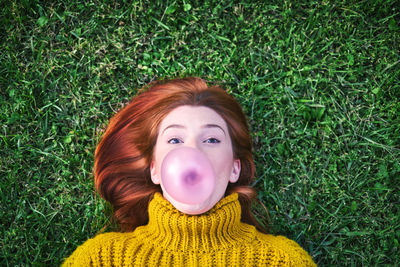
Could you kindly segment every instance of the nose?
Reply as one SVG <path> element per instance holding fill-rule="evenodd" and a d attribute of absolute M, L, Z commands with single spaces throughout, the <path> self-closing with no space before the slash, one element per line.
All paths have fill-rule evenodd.
<path fill-rule="evenodd" d="M 201 148 L 197 141 L 197 140 L 194 139 L 190 139 L 186 141 L 185 144 L 186 147 L 195 148 L 193 149 L 201 150 Z"/>

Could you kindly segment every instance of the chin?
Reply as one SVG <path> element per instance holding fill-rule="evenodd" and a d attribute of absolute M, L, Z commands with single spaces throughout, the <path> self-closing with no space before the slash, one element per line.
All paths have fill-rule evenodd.
<path fill-rule="evenodd" d="M 164 197 L 179 211 L 189 215 L 199 215 L 204 213 L 208 211 L 213 208 L 213 206 L 217 203 L 214 203 L 209 199 L 199 204 L 194 204 L 196 205 L 182 203 L 173 199 L 169 195 L 164 193 Z"/>
<path fill-rule="evenodd" d="M 203 207 L 199 208 L 195 207 L 187 207 L 187 209 L 185 208 L 176 208 L 180 211 L 186 214 L 191 215 L 199 215 L 204 213 L 210 210 L 212 207 L 211 208 L 207 207 Z"/>

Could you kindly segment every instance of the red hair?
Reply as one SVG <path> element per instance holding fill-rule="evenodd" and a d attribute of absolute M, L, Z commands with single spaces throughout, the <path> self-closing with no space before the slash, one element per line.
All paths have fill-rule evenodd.
<path fill-rule="evenodd" d="M 227 123 L 232 142 L 234 157 L 241 160 L 241 171 L 239 179 L 236 183 L 228 185 L 226 195 L 237 192 L 242 209 L 242 221 L 256 226 L 258 230 L 265 232 L 255 219 L 250 210 L 251 204 L 256 195 L 256 191 L 250 186 L 255 170 L 252 154 L 251 140 L 246 119 L 241 107 L 235 99 L 218 86 L 208 86 L 206 82 L 199 78 L 182 78 L 184 79 L 167 80 L 151 83 L 145 88 L 111 119 L 102 139 L 95 152 L 95 186 L 101 196 L 106 200 L 110 202 L 114 209 L 114 215 L 120 226 L 121 230 L 130 231 L 148 222 L 148 214 L 147 207 L 155 192 L 161 192 L 160 186 L 152 183 L 150 172 L 150 166 L 157 137 L 159 125 L 165 116 L 174 109 L 182 105 L 201 106 L 209 107 L 219 114 Z"/>

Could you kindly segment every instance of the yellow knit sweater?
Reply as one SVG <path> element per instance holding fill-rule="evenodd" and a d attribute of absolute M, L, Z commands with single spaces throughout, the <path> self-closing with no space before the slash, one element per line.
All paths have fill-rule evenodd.
<path fill-rule="evenodd" d="M 149 224 L 136 228 L 132 233 L 109 233 L 101 234 L 79 246 L 71 256 L 64 261 L 63 266 L 202 266 L 316 266 L 309 255 L 296 243 L 282 236 L 265 235 L 257 231 L 255 227 L 241 222 L 241 209 L 236 192 L 224 198 L 209 211 L 201 215 L 193 216 L 182 213 L 175 209 L 160 193 L 156 193 L 149 205 Z"/>

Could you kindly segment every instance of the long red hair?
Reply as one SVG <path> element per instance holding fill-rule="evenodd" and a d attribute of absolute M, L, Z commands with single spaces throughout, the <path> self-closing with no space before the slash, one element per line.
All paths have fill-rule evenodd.
<path fill-rule="evenodd" d="M 101 196 L 113 206 L 115 217 L 122 231 L 133 231 L 136 227 L 148 223 L 148 204 L 155 192 L 161 192 L 160 186 L 152 183 L 150 172 L 150 166 L 157 137 L 159 125 L 165 116 L 174 109 L 182 105 L 201 106 L 209 107 L 219 114 L 227 123 L 232 142 L 234 157 L 241 160 L 241 172 L 238 182 L 228 185 L 226 195 L 237 192 L 242 209 L 242 221 L 256 226 L 258 230 L 265 232 L 255 219 L 250 210 L 251 204 L 256 195 L 256 191 L 250 186 L 255 170 L 252 154 L 251 140 L 246 119 L 241 107 L 235 99 L 218 86 L 208 86 L 206 82 L 199 78 L 185 78 L 154 82 L 145 87 L 127 105 L 111 118 L 108 126 L 95 152 L 95 186 Z"/>

